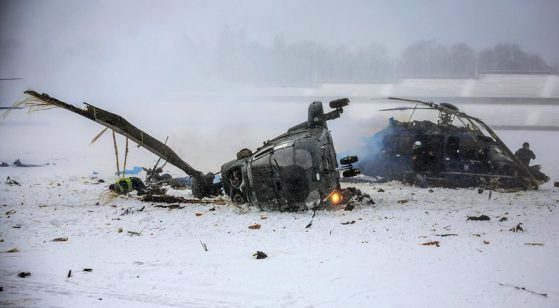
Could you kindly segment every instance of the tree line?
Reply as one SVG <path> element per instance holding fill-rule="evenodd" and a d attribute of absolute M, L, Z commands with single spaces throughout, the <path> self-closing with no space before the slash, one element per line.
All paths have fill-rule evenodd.
<path fill-rule="evenodd" d="M 558 73 L 557 64 L 553 66 L 546 63 L 541 56 L 523 51 L 519 45 L 510 43 L 498 44 L 491 48 L 478 51 L 463 43 L 447 46 L 432 40 L 422 41 L 408 46 L 398 58 L 391 57 L 383 46 L 375 44 L 351 49 L 343 45 L 330 46 L 310 41 L 288 43 L 280 36 L 276 37 L 272 46 L 266 46 L 250 41 L 241 33 L 235 33 L 228 30 L 223 32 L 218 40 L 215 57 L 220 76 L 228 81 L 281 85 L 304 85 L 328 82 L 388 82 L 402 78 L 474 78 L 483 73 Z"/>

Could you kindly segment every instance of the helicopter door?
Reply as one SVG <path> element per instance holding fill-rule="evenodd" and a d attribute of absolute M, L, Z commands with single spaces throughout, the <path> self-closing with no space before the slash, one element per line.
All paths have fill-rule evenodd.
<path fill-rule="evenodd" d="M 444 136 L 440 135 L 428 135 L 428 154 L 430 158 L 430 171 L 437 173 L 441 171 L 444 171 L 446 166 L 444 162 L 444 156 L 445 152 L 444 145 L 445 141 Z"/>
<path fill-rule="evenodd" d="M 446 141 L 445 154 L 445 163 L 447 171 L 463 171 L 463 165 L 462 154 L 460 150 L 460 138 L 456 136 L 448 136 Z"/>
<path fill-rule="evenodd" d="M 478 151 L 480 148 L 475 138 L 470 135 L 466 135 L 462 137 L 462 143 L 461 148 L 463 155 L 464 164 L 463 165 L 463 171 L 466 172 L 475 173 L 479 172 L 481 164 L 480 160 L 478 156 Z"/>

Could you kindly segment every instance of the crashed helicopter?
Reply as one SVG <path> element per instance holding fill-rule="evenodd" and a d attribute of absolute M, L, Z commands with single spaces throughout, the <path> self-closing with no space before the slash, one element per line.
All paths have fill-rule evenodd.
<path fill-rule="evenodd" d="M 107 127 L 133 141 L 167 162 L 179 168 L 192 178 L 192 193 L 195 198 L 213 197 L 225 193 L 237 204 L 247 203 L 261 209 L 278 210 L 291 210 L 314 209 L 334 204 L 341 204 L 350 199 L 351 193 L 340 188 L 340 170 L 343 177 L 351 177 L 360 173 L 351 165 L 359 159 L 355 156 L 349 156 L 340 160 L 342 167 L 339 167 L 333 142 L 326 121 L 339 118 L 350 99 L 344 98 L 331 101 L 328 106 L 334 110 L 325 113 L 321 102 L 312 102 L 308 109 L 308 120 L 288 129 L 286 133 L 267 141 L 253 153 L 250 149 L 243 149 L 237 153 L 237 158 L 221 166 L 221 181 L 215 182 L 216 175 L 210 172 L 205 174 L 184 161 L 168 146 L 149 135 L 118 115 L 86 103 L 86 108 L 82 109 L 44 94 L 29 90 L 24 92 L 31 98 L 30 107 L 38 103 L 45 107 L 59 107 L 80 115 Z"/>
<path fill-rule="evenodd" d="M 397 180 L 423 186 L 462 187 L 483 187 L 508 190 L 523 189 L 535 189 L 550 179 L 540 171 L 540 165 L 527 167 L 523 165 L 492 129 L 480 119 L 466 114 L 450 103 L 436 103 L 410 99 L 390 97 L 390 99 L 416 104 L 415 106 L 384 109 L 380 111 L 393 111 L 412 110 L 412 114 L 408 121 L 399 121 L 390 117 L 388 126 L 371 137 L 368 141 L 364 153 L 360 153 L 361 160 L 357 166 L 365 175 L 382 178 L 384 180 Z M 432 110 L 439 113 L 437 122 L 422 120 L 412 120 L 414 114 L 417 109 Z"/>

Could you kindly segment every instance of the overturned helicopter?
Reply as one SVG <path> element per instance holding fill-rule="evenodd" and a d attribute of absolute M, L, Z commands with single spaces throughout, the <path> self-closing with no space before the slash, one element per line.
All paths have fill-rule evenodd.
<path fill-rule="evenodd" d="M 83 109 L 56 99 L 46 94 L 29 90 L 24 93 L 45 106 L 62 108 L 78 114 L 107 127 L 133 141 L 167 162 L 182 170 L 192 178 L 192 192 L 195 198 L 213 197 L 225 193 L 237 204 L 248 203 L 261 209 L 284 210 L 296 210 L 316 208 L 330 204 L 338 204 L 348 199 L 348 194 L 341 189 L 339 172 L 343 170 L 343 177 L 351 177 L 360 173 L 351 165 L 357 161 L 357 156 L 350 156 L 341 160 L 342 167 L 338 168 L 333 141 L 326 122 L 338 118 L 349 103 L 347 98 L 332 101 L 328 104 L 333 110 L 324 114 L 322 102 L 314 102 L 308 107 L 308 120 L 288 129 L 286 133 L 266 142 L 254 152 L 244 149 L 237 153 L 237 158 L 221 166 L 221 182 L 214 183 L 215 175 L 211 172 L 205 174 L 184 161 L 169 147 L 133 125 L 120 116 L 89 104 Z"/>
<path fill-rule="evenodd" d="M 424 186 L 463 187 L 483 187 L 505 189 L 535 189 L 550 179 L 540 171 L 540 166 L 525 167 L 489 126 L 479 119 L 462 112 L 454 105 L 447 103 L 439 104 L 417 100 L 390 97 L 390 99 L 413 103 L 415 107 L 403 107 L 380 110 L 390 111 L 413 110 L 412 115 L 408 121 L 400 121 L 390 118 L 388 126 L 374 135 L 368 142 L 365 152 L 360 154 L 361 160 L 358 165 L 365 175 L 379 177 L 385 180 L 398 180 Z M 438 119 L 436 123 L 429 121 L 412 120 L 413 114 L 419 109 L 438 111 Z"/>

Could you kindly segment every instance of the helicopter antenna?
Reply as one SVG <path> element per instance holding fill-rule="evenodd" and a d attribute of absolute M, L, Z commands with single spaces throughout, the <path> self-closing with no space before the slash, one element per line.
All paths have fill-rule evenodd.
<path fill-rule="evenodd" d="M 417 108 L 418 104 L 416 104 L 413 109 L 412 113 L 409 118 L 408 122 L 410 122 Z"/>

